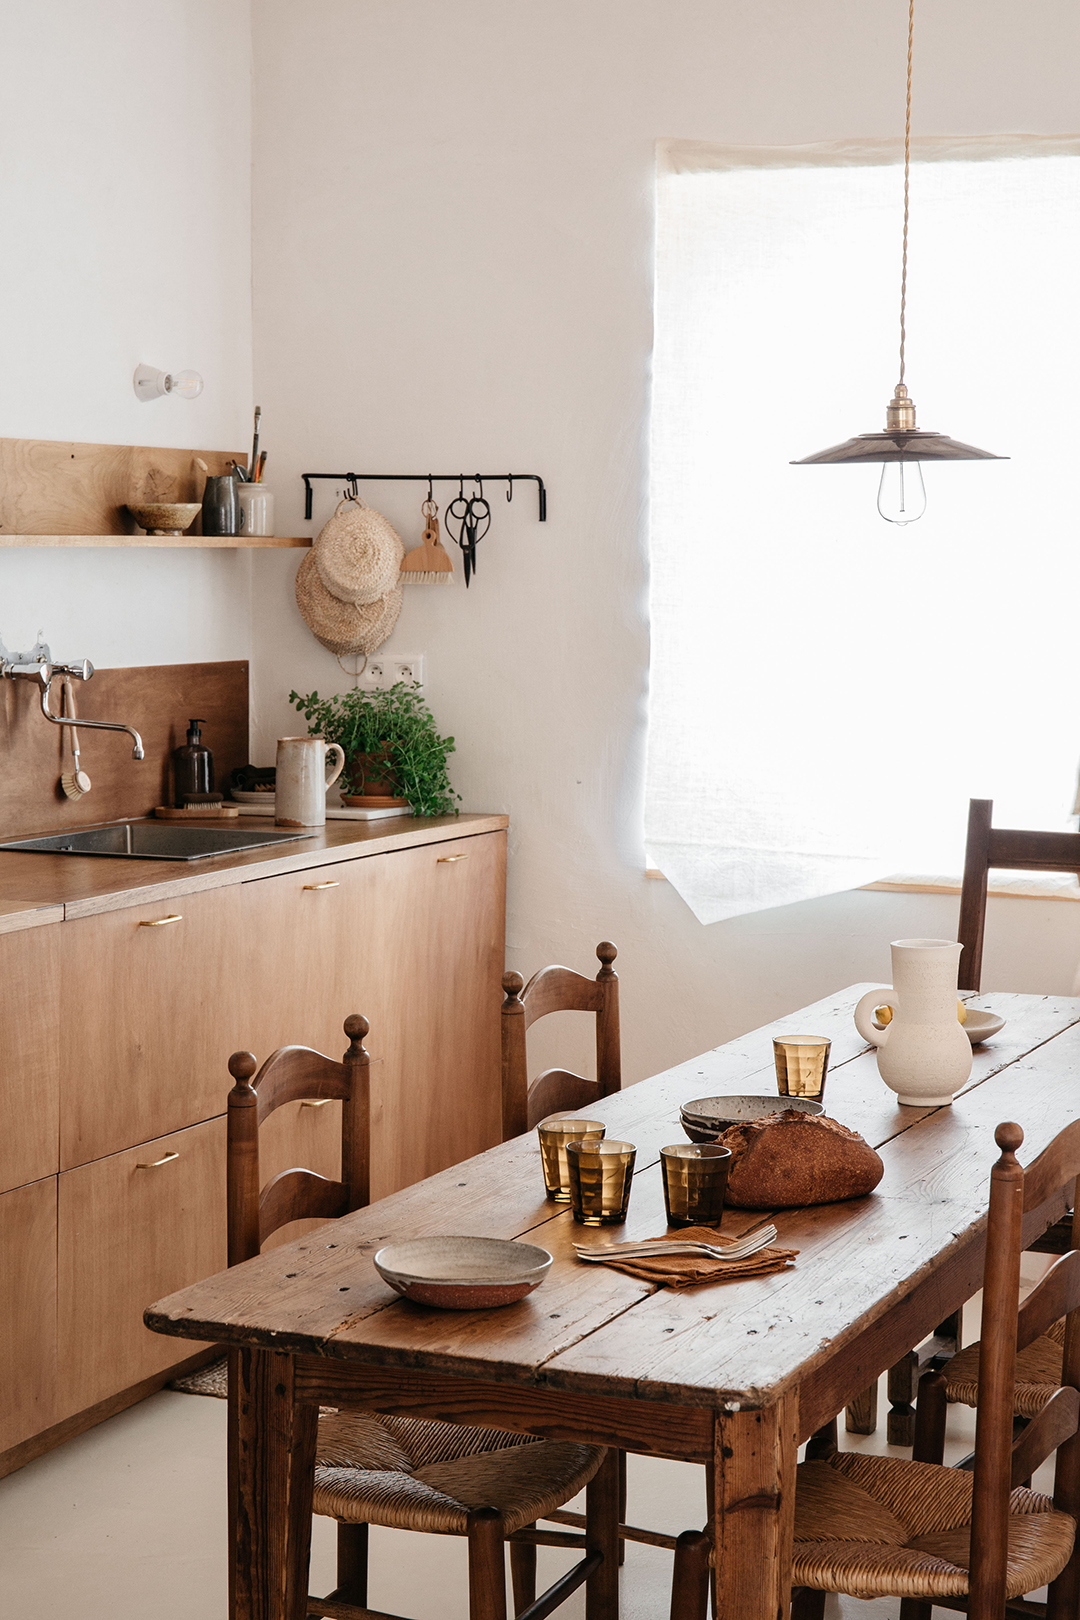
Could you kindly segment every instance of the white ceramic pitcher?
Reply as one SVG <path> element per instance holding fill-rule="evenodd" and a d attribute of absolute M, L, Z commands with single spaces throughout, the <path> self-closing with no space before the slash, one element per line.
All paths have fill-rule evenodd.
<path fill-rule="evenodd" d="M 339 745 L 326 743 L 322 738 L 306 736 L 279 739 L 277 745 L 275 793 L 275 821 L 277 826 L 296 827 L 319 827 L 325 824 L 326 789 L 339 777 L 345 762 L 344 752 Z M 329 756 L 336 756 L 337 762 L 332 774 L 327 774 Z"/>
<path fill-rule="evenodd" d="M 892 941 L 893 985 L 871 990 L 860 999 L 853 1016 L 859 1033 L 878 1048 L 877 1057 L 880 1076 L 898 1095 L 899 1103 L 923 1106 L 949 1104 L 968 1078 L 972 1067 L 972 1046 L 957 1016 L 957 980 L 961 944 L 932 938 Z M 872 1021 L 875 1007 L 890 1005 L 894 1016 L 884 1029 Z"/>

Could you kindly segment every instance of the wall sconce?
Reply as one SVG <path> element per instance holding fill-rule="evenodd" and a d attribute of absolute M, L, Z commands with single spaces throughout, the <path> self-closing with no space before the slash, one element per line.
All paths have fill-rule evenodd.
<path fill-rule="evenodd" d="M 189 369 L 173 373 L 163 371 L 141 363 L 135 370 L 133 381 L 135 395 L 143 402 L 167 395 L 175 395 L 188 399 L 195 399 L 203 391 L 203 378 L 198 372 Z"/>

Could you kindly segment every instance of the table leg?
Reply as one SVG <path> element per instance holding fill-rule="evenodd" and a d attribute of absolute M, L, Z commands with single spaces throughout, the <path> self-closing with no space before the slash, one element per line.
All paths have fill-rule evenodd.
<path fill-rule="evenodd" d="M 229 1430 L 230 1620 L 303 1620 L 306 1614 L 314 1467 L 318 1408 L 293 1401 L 293 1358 L 286 1354 L 246 1347 L 229 1352 Z"/>
<path fill-rule="evenodd" d="M 790 1392 L 770 1408 L 716 1415 L 713 1512 L 718 1620 L 774 1620 L 787 1616 L 790 1602 L 798 1412 L 797 1392 Z"/>

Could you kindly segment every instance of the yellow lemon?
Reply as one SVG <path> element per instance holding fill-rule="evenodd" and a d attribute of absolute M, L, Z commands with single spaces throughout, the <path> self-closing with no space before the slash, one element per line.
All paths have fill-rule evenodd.
<path fill-rule="evenodd" d="M 874 1009 L 873 1020 L 878 1027 L 885 1027 L 891 1022 L 893 1015 L 893 1008 L 889 1005 L 885 1004 Z"/>
<path fill-rule="evenodd" d="M 962 1002 L 958 1001 L 958 1019 L 961 1025 L 966 1024 L 967 1014 L 967 1008 Z"/>

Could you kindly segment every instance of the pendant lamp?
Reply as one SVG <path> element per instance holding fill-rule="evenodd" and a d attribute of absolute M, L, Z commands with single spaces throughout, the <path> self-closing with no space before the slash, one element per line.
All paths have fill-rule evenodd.
<path fill-rule="evenodd" d="M 906 289 L 908 246 L 911 106 L 914 0 L 909 0 L 906 112 L 904 155 L 904 213 L 900 313 L 899 380 L 887 408 L 885 431 L 865 433 L 798 460 L 792 465 L 856 463 L 883 463 L 876 505 L 882 517 L 902 527 L 922 516 L 927 504 L 920 463 L 924 461 L 1007 459 L 936 432 L 916 428 L 915 406 L 905 385 Z"/>

